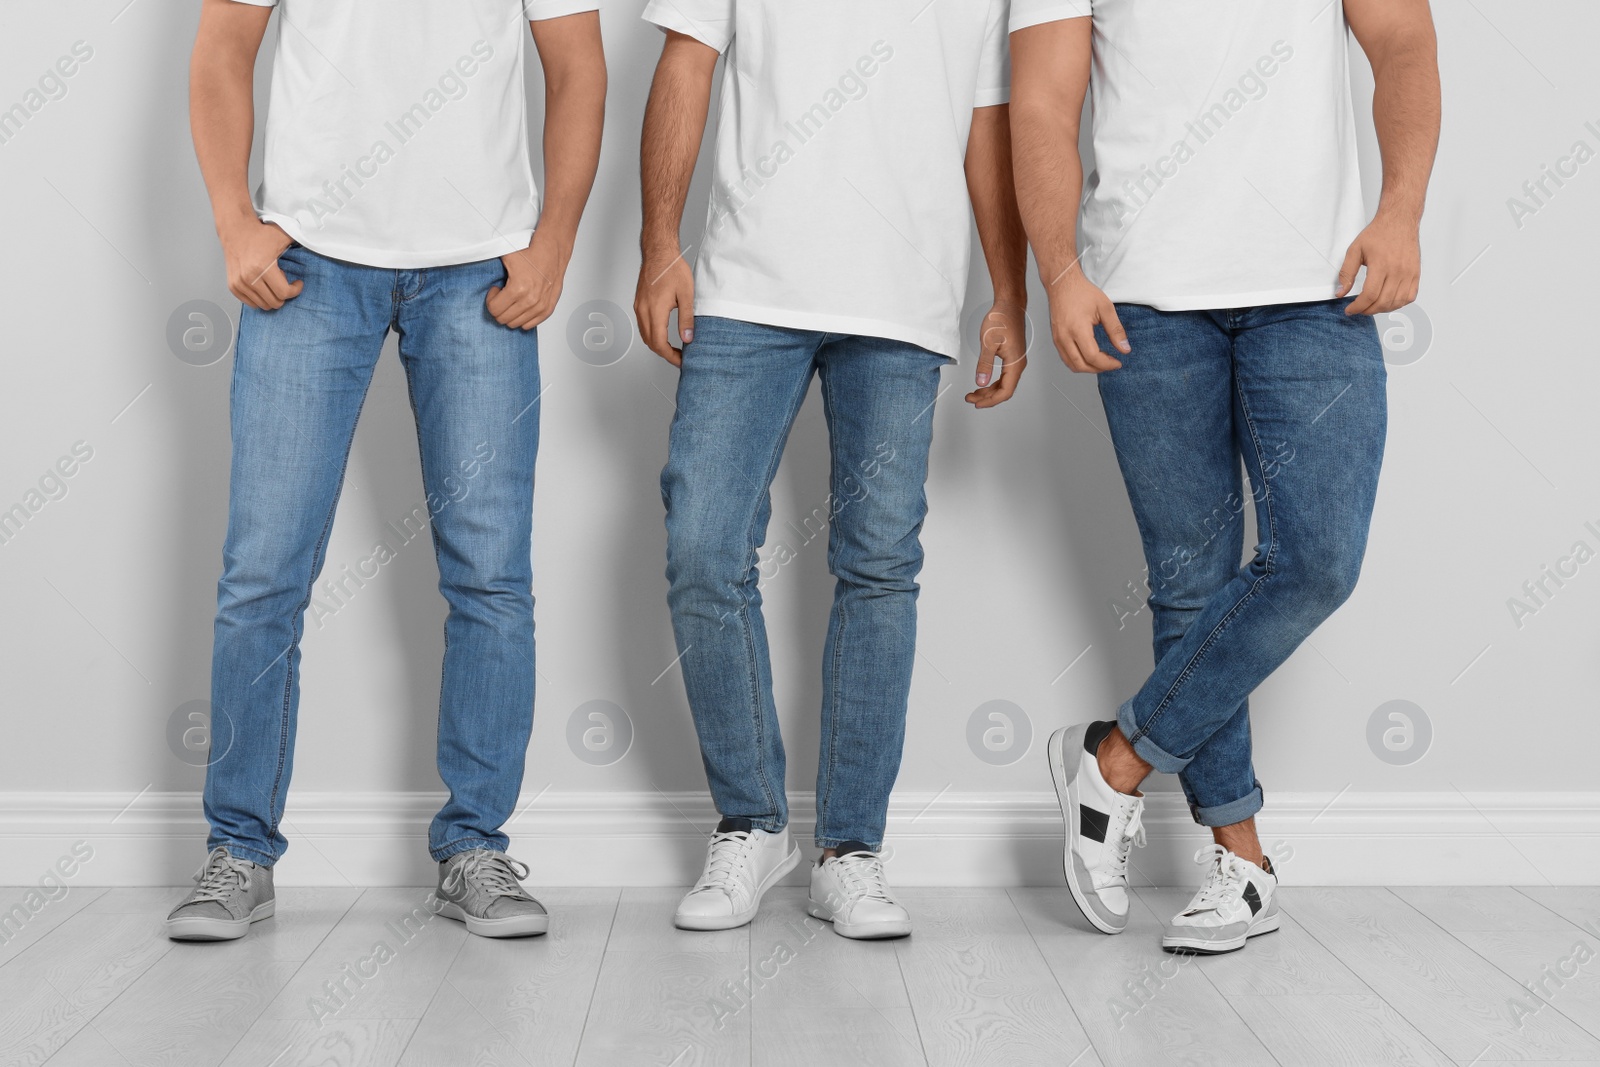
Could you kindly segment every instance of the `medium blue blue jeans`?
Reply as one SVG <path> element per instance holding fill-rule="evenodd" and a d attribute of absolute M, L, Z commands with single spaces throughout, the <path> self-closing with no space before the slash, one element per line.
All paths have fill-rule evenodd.
<path fill-rule="evenodd" d="M 836 583 L 824 654 L 815 843 L 828 848 L 853 840 L 881 848 L 889 797 L 900 763 L 915 649 L 917 578 L 923 559 L 919 536 L 927 506 L 924 488 L 943 356 L 904 342 L 761 325 L 715 317 L 699 317 L 693 343 L 685 347 L 662 489 L 667 511 L 669 601 L 684 679 L 714 802 L 722 816 L 749 818 L 756 828 L 775 832 L 788 824 L 784 751 L 775 710 L 760 585 L 773 579 L 826 533 L 828 565 Z M 814 374 L 818 377 L 831 441 L 831 485 L 800 523 L 789 523 L 763 559 L 773 479 L 788 436 Z"/>
<path fill-rule="evenodd" d="M 472 848 L 506 848 L 500 828 L 515 808 L 532 722 L 534 679 L 530 539 L 539 388 L 536 334 L 502 327 L 486 312 L 485 297 L 506 275 L 499 259 L 420 271 L 382 269 L 335 261 L 294 245 L 279 259 L 286 276 L 305 281 L 302 294 L 276 311 L 242 310 L 232 389 L 232 456 L 229 517 L 215 627 L 212 693 L 213 753 L 204 791 L 211 846 L 226 845 L 240 857 L 270 866 L 288 847 L 280 828 L 292 768 L 299 690 L 300 642 L 308 606 L 319 620 L 353 602 L 407 543 L 432 541 L 448 609 L 437 743 L 438 770 L 450 797 L 430 827 L 430 851 L 436 860 Z M 389 331 L 396 331 L 417 426 L 426 501 L 390 525 L 380 543 L 318 584 L 354 430 L 382 346 Z"/>
<path fill-rule="evenodd" d="M 1381 464 L 1386 430 L 1385 366 L 1374 320 L 1344 314 L 1345 300 L 1214 311 L 1165 312 L 1137 305 L 1116 306 L 1133 350 L 1121 369 L 1099 375 L 1100 394 L 1147 558 L 1156 665 L 1147 682 L 1119 709 L 1119 725 L 1140 756 L 1158 770 L 1178 774 L 1196 821 L 1212 827 L 1242 822 L 1262 808 L 1262 793 L 1252 766 L 1248 697 L 1352 592 L 1361 568 Z M 1253 508 L 1259 536 L 1253 557 L 1241 567 L 1245 508 Z"/>

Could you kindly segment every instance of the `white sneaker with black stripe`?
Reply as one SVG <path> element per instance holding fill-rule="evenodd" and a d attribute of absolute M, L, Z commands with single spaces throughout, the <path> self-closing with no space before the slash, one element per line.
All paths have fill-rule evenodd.
<path fill-rule="evenodd" d="M 1208 865 L 1205 881 L 1186 909 L 1168 923 L 1162 943 L 1168 951 L 1213 954 L 1229 952 L 1242 948 L 1250 937 L 1278 930 L 1280 921 L 1276 898 L 1277 881 L 1269 860 L 1264 859 L 1265 867 L 1258 866 L 1213 843 L 1195 854 L 1195 862 Z"/>
<path fill-rule="evenodd" d="M 1107 721 L 1065 728 L 1052 735 L 1049 745 L 1049 759 L 1066 826 L 1064 873 L 1073 898 L 1091 924 L 1105 933 L 1119 933 L 1126 927 L 1130 908 L 1127 873 L 1131 848 L 1146 843 L 1142 822 L 1143 796 L 1119 793 L 1108 784 L 1100 773 L 1096 754 L 1100 743 L 1117 724 Z"/>

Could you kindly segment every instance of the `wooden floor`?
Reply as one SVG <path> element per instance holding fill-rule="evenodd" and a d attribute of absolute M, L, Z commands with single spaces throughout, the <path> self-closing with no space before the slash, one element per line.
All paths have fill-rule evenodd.
<path fill-rule="evenodd" d="M 1184 890 L 1141 889 L 1129 930 L 1112 938 L 1091 931 L 1062 889 L 901 891 L 916 920 L 914 936 L 897 942 L 851 943 L 805 915 L 802 889 L 775 889 L 752 927 L 720 933 L 680 933 L 669 923 L 679 890 L 551 890 L 541 895 L 554 915 L 547 938 L 499 942 L 470 937 L 458 923 L 424 915 L 425 889 L 286 889 L 279 891 L 278 914 L 237 943 L 184 946 L 164 939 L 160 920 L 180 889 L 79 889 L 44 907 L 0 948 L 0 1064 L 63 1067 L 356 1067 L 360 1065 L 593 1065 L 597 1067 L 1001 1065 L 1315 1065 L 1600 1063 L 1600 888 L 1285 888 L 1283 929 L 1228 957 L 1169 956 L 1158 949 L 1160 922 L 1188 898 Z M 23 899 L 22 889 L 0 891 L 0 904 Z"/>

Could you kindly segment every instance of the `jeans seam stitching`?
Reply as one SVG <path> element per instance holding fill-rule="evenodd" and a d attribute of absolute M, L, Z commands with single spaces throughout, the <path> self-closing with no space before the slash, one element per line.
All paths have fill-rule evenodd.
<path fill-rule="evenodd" d="M 291 714 L 290 710 L 295 672 L 294 660 L 302 634 L 303 615 L 314 595 L 316 577 L 320 572 L 327 541 L 336 513 L 348 467 L 349 456 L 356 430 L 368 394 L 364 392 L 346 441 L 340 473 L 324 525 L 313 554 L 306 594 L 293 615 L 291 623 L 292 636 L 286 659 L 286 677 L 280 727 L 278 760 L 269 797 L 269 815 L 271 819 L 268 836 L 269 842 L 278 836 L 281 823 L 278 806 L 284 766 L 287 753 Z"/>
<path fill-rule="evenodd" d="M 427 451 L 423 441 L 420 415 L 417 409 L 414 386 L 409 367 L 407 367 L 407 399 L 413 414 L 413 423 L 418 446 L 419 468 L 426 496 L 429 482 L 427 456 Z M 429 532 L 435 555 L 435 561 L 441 583 L 455 586 L 444 575 L 438 531 L 431 505 L 427 505 L 429 509 Z M 438 700 L 439 713 L 436 718 L 435 747 L 435 760 L 441 747 L 445 685 L 445 673 L 442 668 Z M 448 659 L 449 645 L 448 608 L 446 624 L 443 628 L 442 639 L 443 643 L 442 662 Z M 454 797 L 452 789 L 447 785 L 450 795 L 445 802 L 447 806 Z M 450 846 L 451 842 L 437 847 L 442 849 Z M 403 367 L 407 362 L 403 355 L 401 360 Z"/>
<path fill-rule="evenodd" d="M 741 570 L 740 603 L 739 612 L 750 671 L 748 675 L 751 703 L 754 708 L 758 753 L 764 753 L 767 741 L 757 652 L 750 615 L 750 599 L 745 593 L 750 571 L 757 569 L 759 548 L 754 542 L 755 517 L 760 510 L 762 497 L 769 496 L 771 484 L 781 460 L 788 434 L 786 429 L 768 462 L 768 466 L 745 529 L 747 548 L 746 561 Z M 767 807 L 776 814 L 780 806 L 763 758 L 757 758 L 758 774 Z M 804 401 L 807 389 L 801 388 L 785 423 L 790 429 Z M 805 385 L 809 386 L 811 370 L 807 369 Z"/>
<path fill-rule="evenodd" d="M 1249 435 L 1262 481 L 1261 502 L 1267 514 L 1267 552 L 1263 562 L 1263 574 L 1255 580 L 1229 611 L 1212 629 L 1202 644 L 1172 683 L 1146 722 L 1139 729 L 1140 738 L 1145 738 L 1175 698 L 1177 692 L 1205 659 L 1212 645 L 1244 607 L 1257 597 L 1263 585 L 1275 575 L 1275 563 L 1279 542 L 1271 501 L 1271 488 L 1262 455 L 1261 443 L 1242 388 L 1235 371 L 1233 386 Z"/>
<path fill-rule="evenodd" d="M 406 368 L 408 402 L 413 414 L 413 423 L 418 444 L 419 466 L 426 494 L 429 482 L 427 452 L 423 439 L 422 420 L 418 411 L 410 367 L 405 367 L 408 359 L 402 354 L 402 365 Z M 434 549 L 436 566 L 441 584 L 449 586 L 458 592 L 465 592 L 461 586 L 445 577 L 439 531 L 431 505 L 426 505 L 429 509 L 429 533 Z M 436 761 L 442 739 L 445 686 L 445 677 L 442 671 L 438 703 L 439 713 L 436 724 L 435 749 Z M 443 657 L 448 660 L 449 646 L 448 610 L 454 609 L 447 609 L 447 621 L 443 631 Z M 490 623 L 490 627 L 504 641 L 510 642 L 495 623 Z M 449 847 L 453 842 L 436 847 L 440 849 Z M 468 837 L 457 840 L 471 840 L 475 838 Z M 450 799 L 454 799 L 454 792 L 452 788 Z M 476 839 L 489 840 L 479 835 Z M 416 295 L 420 294 L 421 285 L 418 290 Z"/>
<path fill-rule="evenodd" d="M 822 818 L 830 806 L 837 765 L 840 697 L 841 693 L 842 653 L 848 622 L 848 614 L 841 597 L 837 607 L 839 623 L 835 638 L 830 672 L 832 681 L 828 719 L 829 727 L 826 787 L 817 804 L 817 832 L 820 837 L 822 829 L 832 829 Z M 838 409 L 831 376 L 822 375 L 822 391 L 827 417 Z M 837 467 L 832 420 L 829 416 L 830 459 L 830 494 L 834 492 Z M 838 583 L 834 554 L 830 551 L 829 568 Z M 830 545 L 837 528 L 834 517 L 829 517 Z"/>

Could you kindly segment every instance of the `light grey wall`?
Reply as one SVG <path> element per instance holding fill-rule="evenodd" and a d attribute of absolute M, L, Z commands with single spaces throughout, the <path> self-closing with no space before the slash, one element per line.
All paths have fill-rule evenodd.
<path fill-rule="evenodd" d="M 1579 0 L 1528 7 L 1505 0 L 1439 3 L 1446 99 L 1445 135 L 1424 234 L 1428 273 L 1411 321 L 1427 324 L 1391 368 L 1392 435 L 1366 573 L 1357 595 L 1261 690 L 1255 707 L 1261 777 L 1272 790 L 1593 789 L 1593 753 L 1600 744 L 1600 558 L 1586 564 L 1519 626 L 1507 602 L 1580 541 L 1600 552 L 1600 476 L 1596 472 L 1598 159 L 1517 224 L 1507 201 L 1580 142 L 1600 151 L 1600 10 Z M 226 511 L 228 358 L 197 367 L 173 354 L 168 324 L 187 301 L 213 301 L 236 319 L 186 126 L 186 64 L 199 4 L 161 0 L 0 5 L 0 107 L 9 107 L 81 40 L 94 54 L 0 151 L 1 273 L 0 508 L 18 502 L 79 441 L 94 454 L 0 551 L 1 791 L 197 789 L 203 774 L 169 727 L 177 709 L 207 696 L 210 623 Z M 1091 379 L 1073 376 L 1040 346 L 1019 397 L 1003 409 L 977 414 L 960 402 L 972 364 L 952 370 L 938 411 L 919 656 L 902 788 L 930 791 L 1047 790 L 1042 742 L 1056 726 L 1108 713 L 1149 669 L 1147 613 L 1120 623 L 1114 606 L 1143 575 L 1135 533 Z M 558 313 L 540 330 L 546 384 L 536 543 L 540 684 L 528 790 L 696 790 L 704 787 L 665 608 L 659 491 L 675 373 L 636 342 L 621 360 L 574 354 L 568 331 L 590 300 L 630 307 L 637 266 L 636 143 L 659 35 L 637 21 L 638 0 L 617 0 L 604 13 L 613 86 L 602 171 Z M 429 552 L 418 541 L 305 642 L 305 687 L 296 784 L 304 790 L 438 789 L 432 758 L 443 609 Z M 384 526 L 421 502 L 415 443 L 397 364 L 386 357 L 356 441 L 346 494 L 328 556 L 332 566 L 364 556 Z M 830 592 L 822 547 L 813 544 L 766 586 L 776 684 L 791 755 L 791 789 L 810 789 L 815 763 L 820 648 Z M 820 505 L 826 490 L 824 427 L 816 404 L 806 407 L 775 489 L 774 532 Z M 579 759 L 567 742 L 570 717 L 594 699 L 626 708 L 635 736 L 626 757 L 601 767 Z M 1398 766 L 1375 756 L 1367 729 L 1376 709 L 1394 699 L 1414 702 L 1432 725 L 1424 759 Z M 981 704 L 1011 701 L 1032 741 L 1011 764 L 985 763 L 969 744 L 969 722 Z M 1370 119 L 1361 117 L 1370 204 L 1379 181 Z M 1370 76 L 1356 51 L 1359 93 L 1370 94 Z M 701 217 L 703 175 L 688 217 Z M 979 279 L 968 310 L 984 306 Z"/>

